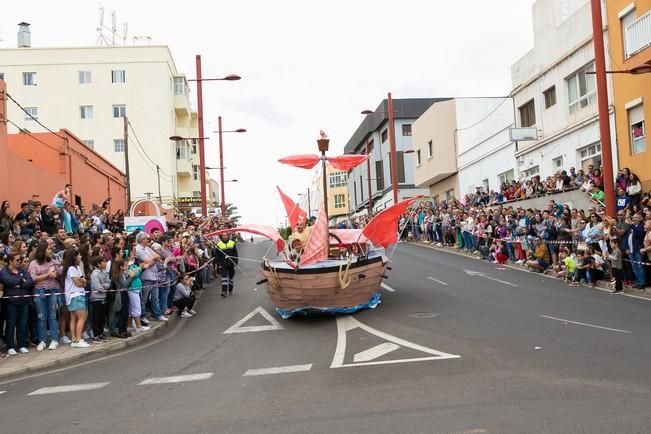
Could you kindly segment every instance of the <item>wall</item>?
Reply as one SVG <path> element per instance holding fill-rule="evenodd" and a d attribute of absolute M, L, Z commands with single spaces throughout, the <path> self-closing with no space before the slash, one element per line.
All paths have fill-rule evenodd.
<path fill-rule="evenodd" d="M 454 198 L 458 199 L 462 196 L 460 194 L 461 192 L 459 186 L 459 179 L 458 175 L 454 174 L 448 178 L 436 183 L 436 184 L 430 186 L 428 195 L 435 198 L 438 196 L 438 200 L 442 201 L 446 200 L 446 192 L 450 190 L 454 190 Z"/>
<path fill-rule="evenodd" d="M 619 161 L 619 167 L 627 167 L 640 177 L 644 190 L 651 190 L 651 142 L 649 138 L 649 121 L 651 121 L 651 74 L 632 75 L 628 74 L 612 74 L 613 81 L 616 131 L 616 139 Z M 609 0 L 609 6 L 607 12 L 611 53 L 613 64 L 618 65 L 617 69 L 626 70 L 651 61 L 651 46 L 628 58 L 625 57 L 623 38 L 624 31 L 618 13 L 631 4 L 631 0 Z M 641 98 L 647 132 L 647 151 L 636 154 L 632 154 L 632 144 L 629 115 L 626 105 Z M 635 0 L 635 12 L 637 19 L 651 10 L 651 0 Z"/>
<path fill-rule="evenodd" d="M 590 200 L 587 194 L 578 190 L 573 190 L 571 191 L 535 198 L 513 202 L 505 203 L 501 205 L 506 208 L 510 207 L 528 209 L 528 208 L 545 209 L 549 203 L 550 200 L 554 200 L 557 204 L 568 205 L 569 207 L 587 211 L 590 206 L 595 206 L 595 203 Z"/>
<path fill-rule="evenodd" d="M 73 186 L 70 198 L 74 203 L 76 195 L 80 197 L 82 205 L 88 210 L 94 206 L 100 206 L 107 197 L 113 198 L 109 209 L 114 212 L 119 209 L 127 211 L 125 176 L 118 168 L 88 148 L 76 137 L 66 130 L 60 130 L 58 133 L 63 139 L 50 133 L 36 133 L 31 136 L 25 133 L 9 135 L 7 157 L 10 164 L 8 169 L 11 187 L 10 196 L 14 206 L 18 203 L 27 200 L 35 200 L 49 204 L 56 193 L 69 183 Z"/>

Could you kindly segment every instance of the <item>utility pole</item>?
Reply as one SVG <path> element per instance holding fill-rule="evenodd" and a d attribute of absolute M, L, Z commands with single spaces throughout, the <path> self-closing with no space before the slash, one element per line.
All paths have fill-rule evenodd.
<path fill-rule="evenodd" d="M 389 91 L 387 98 L 388 124 L 388 130 L 390 146 L 390 158 L 391 174 L 393 197 L 393 203 L 394 205 L 398 203 L 398 173 L 397 160 L 396 143 L 394 119 L 392 94 Z"/>
<path fill-rule="evenodd" d="M 156 165 L 157 175 L 158 191 L 158 195 L 159 205 L 162 205 L 162 200 L 160 182 L 160 168 L 158 164 Z"/>
<path fill-rule="evenodd" d="M 130 209 L 132 201 L 131 198 L 130 175 L 129 163 L 128 144 L 128 119 L 126 114 L 123 119 L 124 130 L 123 135 L 124 133 L 124 143 L 125 165 L 126 181 L 127 205 L 127 209 Z"/>
<path fill-rule="evenodd" d="M 207 216 L 206 176 L 205 159 L 205 145 L 203 104 L 202 85 L 201 56 L 196 54 L 196 70 L 197 92 L 197 109 L 199 140 L 199 155 L 200 165 L 199 169 L 201 202 L 201 210 L 203 218 Z"/>
<path fill-rule="evenodd" d="M 616 215 L 615 204 L 614 178 L 613 174 L 611 138 L 609 116 L 605 56 L 601 4 L 601 0 L 591 0 L 591 4 L 593 35 L 593 41 L 595 56 L 595 67 L 599 120 L 600 136 L 602 159 L 602 171 L 605 196 L 606 214 L 612 217 Z"/>
<path fill-rule="evenodd" d="M 372 209 L 373 205 L 372 198 L 373 197 L 371 189 L 372 188 L 371 179 L 371 165 L 370 160 L 371 144 L 371 140 L 367 140 L 366 149 L 366 153 L 368 157 L 367 160 L 367 181 L 369 198 L 368 209 L 368 216 L 372 215 Z"/>

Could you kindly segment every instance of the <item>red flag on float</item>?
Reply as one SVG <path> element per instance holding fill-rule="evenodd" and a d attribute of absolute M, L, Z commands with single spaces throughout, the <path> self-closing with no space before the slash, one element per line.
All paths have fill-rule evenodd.
<path fill-rule="evenodd" d="M 223 233 L 245 232 L 263 236 L 275 242 L 276 246 L 278 252 L 282 251 L 284 246 L 284 241 L 276 229 L 269 226 L 251 224 L 243 225 L 236 227 L 215 231 L 205 235 L 206 238 L 217 236 Z"/>
<path fill-rule="evenodd" d="M 415 197 L 398 203 L 384 210 L 371 219 L 362 232 L 367 238 L 377 245 L 381 245 L 385 248 L 396 242 L 398 238 L 399 222 L 400 216 L 405 213 L 408 208 L 418 197 Z"/>
<path fill-rule="evenodd" d="M 368 159 L 370 155 L 352 155 L 348 154 L 335 157 L 328 157 L 327 160 L 333 167 L 340 170 L 347 171 L 352 169 Z"/>
<path fill-rule="evenodd" d="M 296 204 L 290 197 L 283 193 L 277 185 L 277 188 L 284 206 L 286 210 L 286 214 L 291 228 L 295 230 L 297 222 L 300 220 L 306 221 L 307 217 L 307 213 Z"/>
<path fill-rule="evenodd" d="M 320 157 L 315 154 L 298 154 L 285 157 L 278 160 L 279 162 L 296 167 L 306 169 L 312 169 L 320 161 Z"/>
<path fill-rule="evenodd" d="M 300 265 L 305 265 L 325 260 L 327 259 L 329 243 L 328 223 L 323 204 L 322 202 L 319 210 L 316 222 L 311 229 L 311 233 L 300 260 Z"/>

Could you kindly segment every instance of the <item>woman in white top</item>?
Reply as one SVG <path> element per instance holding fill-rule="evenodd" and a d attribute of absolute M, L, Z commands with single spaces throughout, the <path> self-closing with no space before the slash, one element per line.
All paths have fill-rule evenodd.
<path fill-rule="evenodd" d="M 87 315 L 85 291 L 86 280 L 80 267 L 81 259 L 80 253 L 77 249 L 71 248 L 64 251 L 62 276 L 64 276 L 65 298 L 67 308 L 71 315 L 70 319 L 71 347 L 80 348 L 85 348 L 90 345 L 81 338 Z"/>
<path fill-rule="evenodd" d="M 642 188 L 638 176 L 633 173 L 630 173 L 628 179 L 626 190 L 627 195 L 631 197 L 631 207 L 636 206 L 639 208 L 640 201 Z"/>

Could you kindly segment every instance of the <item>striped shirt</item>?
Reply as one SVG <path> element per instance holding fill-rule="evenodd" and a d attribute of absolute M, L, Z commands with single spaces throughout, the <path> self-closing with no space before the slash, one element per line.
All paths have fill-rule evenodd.
<path fill-rule="evenodd" d="M 60 272 L 60 266 L 53 261 L 44 262 L 43 264 L 39 264 L 36 260 L 32 260 L 29 265 L 28 270 L 31 276 L 34 281 L 34 289 L 60 289 L 60 284 L 56 278 L 50 278 L 37 282 L 36 281 L 37 276 L 49 273 L 53 269 Z"/>

